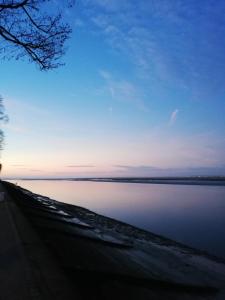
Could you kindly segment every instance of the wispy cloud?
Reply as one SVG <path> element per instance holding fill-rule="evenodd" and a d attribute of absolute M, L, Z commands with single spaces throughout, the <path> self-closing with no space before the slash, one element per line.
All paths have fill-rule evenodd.
<path fill-rule="evenodd" d="M 83 21 L 81 19 L 77 18 L 74 23 L 75 27 L 83 27 L 85 25 Z"/>
<path fill-rule="evenodd" d="M 116 0 L 97 0 L 94 2 L 106 11 L 109 12 L 117 12 L 122 10 L 129 9 L 130 6 L 131 8 L 131 2 L 124 0 L 126 1 Z M 93 1 L 87 0 L 85 1 L 88 2 L 89 4 Z"/>
<path fill-rule="evenodd" d="M 22 135 L 30 135 L 33 130 L 32 126 L 29 126 L 34 122 L 39 123 L 39 127 L 40 129 L 40 125 L 39 121 L 40 119 L 44 120 L 48 115 L 49 117 L 49 112 L 41 107 L 36 106 L 29 102 L 18 99 L 11 99 L 10 97 L 6 97 L 6 110 L 10 117 L 10 122 L 6 124 L 3 125 L 5 129 L 6 130 L 11 132 L 14 133 Z M 31 122 L 30 123 L 28 127 L 28 122 Z"/>
<path fill-rule="evenodd" d="M 96 166 L 94 165 L 69 165 L 65 167 L 69 168 L 93 168 Z"/>
<path fill-rule="evenodd" d="M 24 101 L 17 99 L 13 99 L 7 98 L 6 104 L 6 108 L 9 113 L 20 112 L 29 113 L 36 116 L 36 115 L 41 116 L 48 116 L 49 114 L 49 112 L 42 108 L 34 105 L 26 101 Z"/>
<path fill-rule="evenodd" d="M 25 167 L 27 165 L 23 164 L 13 164 L 10 166 L 15 167 L 21 168 L 19 167 Z"/>
<path fill-rule="evenodd" d="M 210 99 L 216 91 L 225 89 L 224 79 L 225 61 L 224 51 L 225 47 L 225 42 L 223 38 L 225 33 L 224 20 L 224 13 L 225 5 L 223 1 L 202 1 L 198 4 L 194 1 L 187 2 L 178 0 L 171 1 L 139 0 L 141 1 L 125 0 L 121 1 L 117 0 L 99 0 L 93 1 L 87 0 L 83 0 L 83 4 L 88 8 L 88 20 L 93 24 L 96 31 L 102 35 L 105 40 L 112 49 L 129 58 L 131 63 L 145 76 L 150 80 L 160 80 L 165 83 L 176 84 L 181 88 L 190 90 L 189 97 L 196 99 Z"/>
<path fill-rule="evenodd" d="M 175 109 L 171 114 L 170 117 L 169 124 L 172 125 L 176 122 L 179 111 L 179 109 Z"/>
<path fill-rule="evenodd" d="M 147 171 L 156 171 L 161 170 L 161 168 L 150 166 L 140 165 L 136 166 L 138 165 L 114 165 L 114 167 L 119 168 L 126 170 L 134 170 L 138 171 L 136 170 Z"/>
<path fill-rule="evenodd" d="M 202 176 L 207 175 L 216 176 L 216 175 L 220 176 L 224 176 L 225 174 L 225 165 L 218 167 L 189 167 L 183 168 L 185 167 L 171 168 L 162 168 L 150 166 L 140 165 L 115 165 L 114 167 L 121 169 L 120 171 L 123 176 L 177 176 Z"/>
<path fill-rule="evenodd" d="M 113 77 L 113 75 L 109 72 L 105 70 L 100 70 L 99 72 L 100 76 L 104 79 L 105 83 L 105 84 L 101 90 L 110 96 L 112 100 L 120 101 L 130 103 L 134 105 L 141 110 L 145 111 L 149 111 L 143 99 L 145 97 L 144 96 L 138 87 L 130 81 L 117 79 Z"/>
<path fill-rule="evenodd" d="M 21 126 L 13 126 L 9 124 L 3 124 L 3 126 L 4 128 L 9 130 L 10 131 L 21 134 L 26 133 L 30 132 L 29 131 L 29 130 L 26 126 L 26 129 L 24 125 L 23 127 Z"/>

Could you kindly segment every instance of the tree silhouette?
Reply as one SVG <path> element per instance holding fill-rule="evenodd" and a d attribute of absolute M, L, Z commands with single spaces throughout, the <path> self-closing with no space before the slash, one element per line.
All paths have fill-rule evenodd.
<path fill-rule="evenodd" d="M 8 117 L 5 113 L 4 110 L 3 99 L 0 94 L 0 123 L 3 124 L 1 123 L 6 122 L 8 121 Z M 3 133 L 2 129 L 0 129 L 0 150 L 2 150 L 4 139 L 4 131 Z"/>
<path fill-rule="evenodd" d="M 65 52 L 64 45 L 71 32 L 70 26 L 62 21 L 62 12 L 57 9 L 57 0 L 0 0 L 0 53 L 3 58 L 12 58 L 19 59 L 23 57 L 28 57 L 29 61 L 36 63 L 42 71 L 56 68 L 62 64 L 58 61 Z M 4 112 L 3 98 L 0 95 L 0 125 L 9 119 Z M 65 3 L 69 9 L 73 6 L 75 0 L 59 0 L 59 3 Z M 4 133 L 0 127 L 0 150 L 2 150 L 4 138 Z"/>
<path fill-rule="evenodd" d="M 58 61 L 60 57 L 64 54 L 64 48 L 65 42 L 69 36 L 71 29 L 69 25 L 62 20 L 62 13 L 58 10 L 56 5 L 57 1 L 45 0 L 0 0 L 0 53 L 5 58 L 9 58 L 13 57 L 19 59 L 24 56 L 28 57 L 31 62 L 35 62 L 40 68 L 42 70 L 47 70 L 55 68 L 61 65 Z M 64 0 L 69 8 L 73 5 L 73 1 L 68 0 Z"/>

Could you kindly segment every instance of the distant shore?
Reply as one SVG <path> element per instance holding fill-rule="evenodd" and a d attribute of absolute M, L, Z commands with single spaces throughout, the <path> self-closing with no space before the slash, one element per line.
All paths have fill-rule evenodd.
<path fill-rule="evenodd" d="M 5 179 L 8 180 L 52 180 L 79 181 L 105 182 L 128 183 L 154 184 L 164 184 L 187 185 L 200 185 L 221 186 L 225 186 L 225 176 L 195 176 L 191 177 L 104 177 L 100 177 L 96 178 L 92 177 L 86 178 L 19 178 Z"/>

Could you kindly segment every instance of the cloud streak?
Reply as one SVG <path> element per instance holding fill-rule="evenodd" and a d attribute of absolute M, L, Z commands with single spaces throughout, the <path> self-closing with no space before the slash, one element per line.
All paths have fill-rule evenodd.
<path fill-rule="evenodd" d="M 105 82 L 105 84 L 101 90 L 106 94 L 110 95 L 110 98 L 115 101 L 126 102 L 132 104 L 138 108 L 139 109 L 144 111 L 148 111 L 148 109 L 143 99 L 144 97 L 142 93 L 138 87 L 134 84 L 131 82 L 127 80 L 122 80 L 114 78 L 112 74 L 109 72 L 105 70 L 101 70 L 100 69 L 99 74 Z"/>
<path fill-rule="evenodd" d="M 115 165 L 114 167 L 121 169 L 120 171 L 123 176 L 151 176 L 149 177 L 158 176 L 205 176 L 209 175 L 214 176 L 225 176 L 225 165 L 220 167 L 191 167 L 181 168 L 183 167 L 177 168 L 162 168 L 150 166 L 140 165 Z"/>
<path fill-rule="evenodd" d="M 88 17 L 97 32 L 100 33 L 108 45 L 115 51 L 129 58 L 131 63 L 154 84 L 154 80 L 160 80 L 165 83 L 173 85 L 175 84 L 185 90 L 190 90 L 190 97 L 199 100 L 212 99 L 214 91 L 225 91 L 224 75 L 225 71 L 225 58 L 224 53 L 225 45 L 224 34 L 225 36 L 224 13 L 225 5 L 223 1 L 199 1 L 197 6 L 196 1 L 190 1 L 186 2 L 178 0 L 170 1 L 143 0 L 137 1 L 128 0 L 120 1 L 98 0 L 93 2 L 87 0 L 82 2 L 88 10 Z"/>
<path fill-rule="evenodd" d="M 172 125 L 176 122 L 179 111 L 178 109 L 175 109 L 171 114 L 169 122 L 169 125 Z"/>
<path fill-rule="evenodd" d="M 94 165 L 69 165 L 65 167 L 69 168 L 93 168 L 97 166 Z"/>

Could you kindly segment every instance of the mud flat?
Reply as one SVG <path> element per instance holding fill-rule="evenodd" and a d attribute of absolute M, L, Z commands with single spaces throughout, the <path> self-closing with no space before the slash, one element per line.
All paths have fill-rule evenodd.
<path fill-rule="evenodd" d="M 3 185 L 10 198 L 33 231 L 32 235 L 37 235 L 38 239 L 55 266 L 59 269 L 69 286 L 74 292 L 74 299 L 225 299 L 225 261 L 221 258 L 215 257 L 204 252 L 186 246 L 166 238 L 107 217 L 102 216 L 83 208 L 59 202 L 23 189 L 12 184 L 4 182 Z M 27 247 L 30 238 L 24 238 L 23 243 L 26 247 L 26 253 L 28 253 L 28 263 L 36 259 L 35 268 L 45 260 L 39 260 L 38 247 Z M 24 226 L 17 223 L 21 228 L 21 237 Z"/>

